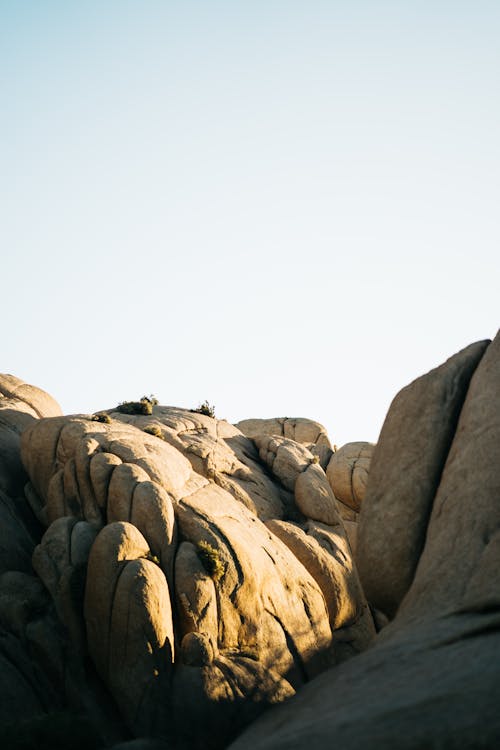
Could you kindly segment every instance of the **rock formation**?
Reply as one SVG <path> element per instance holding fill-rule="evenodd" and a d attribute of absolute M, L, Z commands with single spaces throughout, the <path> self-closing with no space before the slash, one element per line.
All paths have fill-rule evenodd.
<path fill-rule="evenodd" d="M 361 510 L 357 558 L 362 582 L 370 603 L 391 620 L 364 653 L 321 674 L 284 705 L 270 709 L 231 746 L 235 750 L 253 750 L 338 747 L 344 750 L 419 750 L 423 748 L 495 748 L 500 746 L 500 470 L 500 333 L 493 342 L 483 341 L 469 347 L 400 392 L 392 404 L 373 455 L 366 494 Z"/>
<path fill-rule="evenodd" d="M 161 406 L 148 397 L 88 415 L 64 416 L 48 394 L 11 376 L 0 376 L 0 722 L 5 747 L 50 747 L 103 748 L 146 750 L 325 748 L 359 749 L 492 748 L 500 747 L 500 476 L 498 465 L 500 438 L 500 338 L 474 344 L 401 391 L 391 405 L 377 445 L 357 441 L 335 449 L 320 423 L 298 418 L 250 419 L 233 426 L 204 411 Z"/>
<path fill-rule="evenodd" d="M 17 488 L 19 499 L 37 531 L 26 547 L 24 596 L 29 600 L 42 597 L 61 652 L 53 681 L 54 705 L 88 714 L 106 741 L 143 736 L 165 738 L 180 747 L 222 748 L 269 704 L 283 701 L 320 672 L 366 648 L 376 631 L 364 598 L 337 503 L 320 462 L 326 466 L 333 453 L 323 428 L 307 420 L 294 420 L 295 430 L 286 430 L 307 443 L 258 430 L 251 439 L 234 426 L 201 413 L 158 405 L 146 399 L 90 415 L 34 417 L 25 425 L 16 457 L 20 476 Z M 9 592 L 21 585 L 14 560 L 4 587 Z M 67 687 L 65 673 L 84 686 L 76 702 L 74 685 Z M 32 715 L 48 710 L 47 704 L 32 704 Z M 32 628 L 31 612 L 25 612 L 25 627 Z M 17 606 L 4 599 L 7 614 Z M 95 699 L 97 685 L 103 698 Z"/>

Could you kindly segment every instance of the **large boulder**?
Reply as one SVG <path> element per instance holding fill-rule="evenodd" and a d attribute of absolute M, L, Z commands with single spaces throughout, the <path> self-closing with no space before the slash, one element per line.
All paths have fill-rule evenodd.
<path fill-rule="evenodd" d="M 304 444 L 289 437 L 247 438 L 237 427 L 197 412 L 138 402 L 91 415 L 48 418 L 28 426 L 22 435 L 21 453 L 30 481 L 28 490 L 32 507 L 47 529 L 32 558 L 35 570 L 43 581 L 82 666 L 87 653 L 105 689 L 112 695 L 128 731 L 137 737 L 156 736 L 190 748 L 221 748 L 269 704 L 281 702 L 330 665 L 342 662 L 368 646 L 375 632 L 336 502 L 312 442 Z M 309 429 L 307 420 L 295 425 L 293 435 L 325 441 L 319 428 Z"/>
<path fill-rule="evenodd" d="M 359 441 L 345 444 L 332 455 L 326 470 L 326 475 L 337 500 L 358 514 L 365 497 L 367 483 L 374 447 L 372 443 Z"/>
<path fill-rule="evenodd" d="M 467 394 L 472 376 L 488 345 L 486 340 L 471 345 L 453 356 L 443 364 L 413 382 L 397 394 L 390 407 L 370 466 L 370 481 L 359 526 L 359 543 L 358 566 L 362 574 L 364 587 L 371 604 L 389 616 L 393 616 L 411 584 L 424 544 L 434 499 L 457 427 L 457 423 Z"/>
<path fill-rule="evenodd" d="M 374 448 L 374 444 L 365 441 L 349 442 L 333 453 L 326 468 L 326 475 L 337 502 L 337 508 L 343 520 L 349 540 L 353 554 L 357 555 L 357 544 L 359 512 L 364 501 L 368 477 Z"/>
<path fill-rule="evenodd" d="M 476 343 L 398 394 L 389 411 L 373 459 L 366 496 L 361 509 L 359 558 L 363 580 L 372 603 L 394 618 L 376 637 L 369 649 L 342 664 L 321 674 L 283 705 L 270 709 L 231 745 L 232 750 L 290 750 L 340 747 L 344 750 L 417 750 L 434 747 L 444 750 L 493 750 L 500 746 L 500 583 L 498 573 L 500 561 L 500 476 L 498 457 L 500 450 L 500 333 L 493 342 Z"/>

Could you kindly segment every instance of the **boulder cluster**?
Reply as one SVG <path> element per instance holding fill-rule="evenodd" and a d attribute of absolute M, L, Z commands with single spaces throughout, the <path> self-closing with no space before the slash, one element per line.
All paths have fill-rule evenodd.
<path fill-rule="evenodd" d="M 390 408 L 377 445 L 353 442 L 336 449 L 319 423 L 299 418 L 249 419 L 233 425 L 206 412 L 160 405 L 151 397 L 84 415 L 63 416 L 57 403 L 46 393 L 8 374 L 0 377 L 0 724 L 7 747 L 40 748 L 42 734 L 51 747 L 65 747 L 71 732 L 73 747 L 141 748 L 266 750 L 284 748 L 492 748 L 500 746 L 500 415 L 500 339 L 470 346 L 399 393 Z"/>

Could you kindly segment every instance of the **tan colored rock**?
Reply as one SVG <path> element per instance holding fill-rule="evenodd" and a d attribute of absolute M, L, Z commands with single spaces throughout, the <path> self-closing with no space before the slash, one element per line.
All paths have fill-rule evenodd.
<path fill-rule="evenodd" d="M 361 514 L 358 535 L 358 564 L 361 578 L 369 603 L 392 618 L 412 582 L 424 543 L 433 502 L 472 376 L 485 352 L 488 342 L 483 341 L 471 345 L 402 390 L 393 400 L 382 429 L 370 466 L 370 481 Z"/>
<path fill-rule="evenodd" d="M 358 523 L 355 521 L 344 519 L 343 518 L 343 522 L 349 544 L 353 555 L 356 560 L 357 549 Z"/>
<path fill-rule="evenodd" d="M 181 633 L 188 634 L 194 632 L 206 635 L 211 641 L 213 649 L 218 640 L 218 616 L 217 597 L 214 580 L 206 570 L 197 553 L 195 545 L 189 542 L 182 542 L 177 550 L 175 573 L 175 588 L 177 595 L 177 610 L 179 614 L 178 627 Z"/>
<path fill-rule="evenodd" d="M 330 624 L 333 630 L 353 624 L 359 616 L 365 603 L 364 598 L 352 560 L 350 550 L 342 528 L 335 530 L 325 524 L 309 521 L 304 530 L 295 524 L 279 521 L 272 521 L 267 524 L 268 528 L 288 546 L 294 554 L 311 573 L 321 589 L 327 605 Z"/>
<path fill-rule="evenodd" d="M 304 418 L 288 418 L 255 419 L 242 420 L 235 425 L 244 435 L 253 439 L 257 437 L 272 436 L 281 436 L 302 444 L 307 445 L 313 443 L 319 445 L 324 445 L 331 447 L 326 430 L 320 423 Z"/>
<path fill-rule="evenodd" d="M 57 416 L 62 413 L 59 404 L 47 393 L 41 389 L 26 383 L 22 380 L 12 375 L 6 374 L 0 374 L 0 393 L 5 397 L 23 402 L 34 411 L 37 417 L 46 417 Z"/>
<path fill-rule="evenodd" d="M 264 524 L 217 486 L 210 485 L 187 497 L 178 504 L 176 511 L 182 536 L 195 543 L 200 539 L 211 545 L 216 551 L 225 572 L 216 584 L 219 625 L 218 647 L 222 651 L 236 652 L 241 648 L 263 664 L 284 675 L 292 685 L 297 685 L 325 666 L 321 654 L 327 650 L 331 640 L 331 632 L 325 617 L 325 606 L 322 593 L 308 571 L 280 541 L 270 533 Z"/>
<path fill-rule="evenodd" d="M 109 421 L 96 421 L 84 416 L 46 419 L 24 431 L 21 448 L 30 479 L 30 501 L 38 516 L 51 524 L 43 547 L 47 555 L 36 560 L 56 601 L 60 594 L 58 581 L 68 565 L 68 516 L 74 525 L 87 524 L 97 536 L 90 551 L 84 606 L 88 649 L 98 673 L 133 733 L 154 733 L 179 743 L 185 723 L 199 714 L 199 722 L 193 725 L 196 747 L 208 739 L 212 748 L 223 746 L 243 724 L 270 704 L 285 697 L 329 665 L 366 647 L 372 634 L 367 628 L 362 596 L 354 584 L 352 558 L 334 497 L 318 459 L 307 447 L 287 437 L 262 438 L 261 457 L 254 442 L 229 423 L 185 410 L 155 405 L 150 415 L 123 414 L 116 409 L 108 410 Z M 277 519 L 287 523 L 298 519 L 306 530 L 293 550 L 265 525 Z M 64 541 L 60 562 L 49 540 L 59 527 Z M 327 605 L 324 594 L 327 576 L 337 586 Z M 61 619 L 68 618 L 60 604 Z"/>
<path fill-rule="evenodd" d="M 277 437 L 256 437 L 254 441 L 259 451 L 259 455 L 262 461 L 270 468 L 273 473 L 282 483 L 286 488 L 293 491 L 295 487 L 295 483 L 299 473 L 303 472 L 313 461 L 313 457 L 309 450 L 303 446 L 290 439 Z"/>
<path fill-rule="evenodd" d="M 486 350 L 471 378 L 434 500 L 426 532 L 425 545 L 419 560 L 414 580 L 401 606 L 401 623 L 415 619 L 428 618 L 465 609 L 483 609 L 493 601 L 500 602 L 500 586 L 496 564 L 499 556 L 500 502 L 500 332 Z"/>
<path fill-rule="evenodd" d="M 177 408 L 158 405 L 151 416 L 124 415 L 114 410 L 108 410 L 113 418 L 123 423 L 134 424 L 141 430 L 154 429 L 160 430 L 165 441 L 175 448 L 188 459 L 195 473 L 217 484 L 234 496 L 261 519 L 281 517 L 284 511 L 283 506 L 285 501 L 282 490 L 261 470 L 258 454 L 252 441 L 247 438 L 235 427 L 222 420 L 217 420 L 201 414 Z"/>
<path fill-rule="evenodd" d="M 302 472 L 296 478 L 294 490 L 296 505 L 305 517 L 327 524 L 335 526 L 341 523 L 334 495 L 327 480 L 324 472 L 319 465 L 312 463 Z"/>
<path fill-rule="evenodd" d="M 99 673 L 109 687 L 130 727 L 137 731 L 149 728 L 149 708 L 142 705 L 145 692 L 152 690 L 156 683 L 168 682 L 174 651 L 174 638 L 171 607 L 167 581 L 159 567 L 147 559 L 150 551 L 145 539 L 133 525 L 121 522 L 109 524 L 99 534 L 90 553 L 85 600 L 85 613 L 89 650 Z"/>
<path fill-rule="evenodd" d="M 107 518 L 108 524 L 117 521 L 127 521 L 133 524 L 145 537 L 153 555 L 157 556 L 160 566 L 169 580 L 171 580 L 175 548 L 174 539 L 176 531 L 174 513 L 171 499 L 162 486 L 150 480 L 145 470 L 134 464 L 122 463 L 115 467 L 108 486 Z"/>
<path fill-rule="evenodd" d="M 330 459 L 326 472 L 329 483 L 337 499 L 358 513 L 364 498 L 371 459 L 374 447 L 373 443 L 363 442 L 352 442 L 343 446 L 334 453 Z"/>
<path fill-rule="evenodd" d="M 370 750 L 374 747 L 401 750 L 476 748 L 494 750 L 500 746 L 500 578 L 500 476 L 498 458 L 500 454 L 500 333 L 486 349 L 483 342 L 463 351 L 436 370 L 412 384 L 394 400 L 373 459 L 366 496 L 361 511 L 361 530 L 358 551 L 370 592 L 395 616 L 389 623 L 377 612 L 380 631 L 368 650 L 311 680 L 292 700 L 275 707 L 258 719 L 230 746 L 231 750 L 322 750 L 327 747 L 340 747 L 344 750 Z"/>
<path fill-rule="evenodd" d="M 96 535 L 95 529 L 89 524 L 72 517 L 63 517 L 55 521 L 45 533 L 40 543 L 33 552 L 33 568 L 50 593 L 61 621 L 68 629 L 73 645 L 83 653 L 85 648 L 85 628 L 83 619 L 82 600 L 85 588 L 85 580 L 88 556 Z"/>

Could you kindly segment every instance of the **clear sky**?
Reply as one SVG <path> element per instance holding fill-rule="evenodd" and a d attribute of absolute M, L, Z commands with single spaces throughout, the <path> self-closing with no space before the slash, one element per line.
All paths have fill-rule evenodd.
<path fill-rule="evenodd" d="M 0 229 L 2 284 L 2 355 L 0 368 L 49 391 L 67 412 L 89 412 L 153 392 L 165 404 L 192 407 L 207 399 L 229 422 L 249 417 L 306 416 L 322 422 L 338 445 L 353 440 L 376 440 L 391 399 L 400 388 L 472 341 L 494 336 L 500 321 L 500 9 L 499 1 L 250 0 L 0 0 Z"/>

